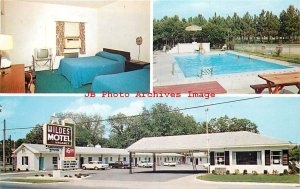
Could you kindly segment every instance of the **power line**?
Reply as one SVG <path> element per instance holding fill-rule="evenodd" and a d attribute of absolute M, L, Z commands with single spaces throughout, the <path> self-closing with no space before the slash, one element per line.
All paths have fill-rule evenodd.
<path fill-rule="evenodd" d="M 150 115 L 154 115 L 167 113 L 174 112 L 183 111 L 187 110 L 200 108 L 213 106 L 232 103 L 243 101 L 251 100 L 261 98 L 261 96 L 259 96 L 257 97 L 245 98 L 241 99 L 228 101 L 213 103 L 205 105 L 194 106 L 183 108 L 177 108 L 172 110 L 168 110 L 163 112 L 154 112 L 146 114 L 141 114 L 129 116 L 120 117 L 103 119 L 91 121 L 83 122 L 74 123 L 77 124 L 83 124 L 97 122 L 103 122 L 115 120 L 125 119 L 139 117 Z M 35 128 L 36 127 L 21 127 L 19 128 L 15 128 L 5 129 L 8 130 L 23 130 Z"/>

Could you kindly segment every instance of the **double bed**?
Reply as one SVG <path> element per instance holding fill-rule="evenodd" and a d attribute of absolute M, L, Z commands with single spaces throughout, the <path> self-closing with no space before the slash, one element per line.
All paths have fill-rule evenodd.
<path fill-rule="evenodd" d="M 147 66 L 143 69 L 121 73 L 109 75 L 103 75 L 95 77 L 95 78 L 92 84 L 91 90 L 94 92 L 98 93 L 102 93 L 103 91 L 108 92 L 125 92 L 129 93 L 144 92 L 149 92 L 150 90 L 150 70 L 149 66 Z"/>
<path fill-rule="evenodd" d="M 92 82 L 96 76 L 102 75 L 115 74 L 120 73 L 125 71 L 125 61 L 130 59 L 130 53 L 128 52 L 104 48 L 102 52 L 97 53 L 95 56 L 76 58 L 63 58 L 60 63 L 57 73 L 66 77 L 74 88 L 78 88 L 86 84 L 92 83 Z"/>

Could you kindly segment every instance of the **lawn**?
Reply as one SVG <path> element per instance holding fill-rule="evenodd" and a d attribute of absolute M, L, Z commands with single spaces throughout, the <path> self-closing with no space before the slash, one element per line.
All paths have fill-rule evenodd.
<path fill-rule="evenodd" d="M 49 183 L 64 182 L 69 182 L 65 180 L 53 180 L 39 179 L 35 179 L 19 178 L 10 178 L 8 179 L 4 179 L 0 181 L 18 182 L 34 183 Z"/>
<path fill-rule="evenodd" d="M 274 59 L 283 61 L 287 61 L 288 62 L 300 64 L 300 56 L 298 55 L 294 55 L 282 54 L 279 56 L 278 56 L 274 54 L 265 54 L 262 52 L 250 52 L 246 50 L 242 51 L 244 50 L 235 50 L 235 51 L 244 53 L 252 55 L 254 55 L 266 58 Z"/>
<path fill-rule="evenodd" d="M 210 174 L 206 175 L 202 175 L 197 177 L 197 179 L 209 181 L 222 182 L 249 182 L 268 183 L 299 183 L 299 175 L 285 175 L 281 176 L 277 175 L 215 175 Z"/>

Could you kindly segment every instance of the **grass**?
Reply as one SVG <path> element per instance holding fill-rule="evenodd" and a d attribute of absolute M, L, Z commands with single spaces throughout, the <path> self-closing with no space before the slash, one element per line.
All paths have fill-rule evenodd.
<path fill-rule="evenodd" d="M 267 183 L 299 183 L 299 175 L 285 175 L 281 176 L 277 175 L 215 175 L 210 174 L 206 175 L 202 175 L 197 177 L 197 179 L 209 181 L 222 182 L 248 182 Z"/>
<path fill-rule="evenodd" d="M 244 53 L 252 55 L 254 55 L 266 58 L 274 59 L 288 62 L 300 64 L 300 56 L 298 55 L 292 55 L 284 54 L 280 54 L 280 56 L 278 56 L 275 54 L 264 54 L 264 53 L 259 51 L 255 52 L 251 52 L 246 50 L 235 50 L 235 51 Z"/>
<path fill-rule="evenodd" d="M 61 180 L 53 180 L 39 179 L 35 179 L 19 178 L 11 178 L 7 179 L 0 180 L 2 181 L 17 182 L 33 183 L 50 183 L 63 182 L 67 182 L 69 181 Z"/>

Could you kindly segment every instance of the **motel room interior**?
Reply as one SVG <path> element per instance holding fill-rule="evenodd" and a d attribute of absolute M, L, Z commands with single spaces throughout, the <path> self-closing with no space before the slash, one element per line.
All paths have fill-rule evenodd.
<path fill-rule="evenodd" d="M 102 0 L 81 1 L 65 0 L 1 0 L 1 21 L 0 50 L 1 62 L 0 93 L 84 93 L 91 91 L 98 93 L 103 91 L 118 92 L 149 92 L 150 82 L 150 1 Z"/>

